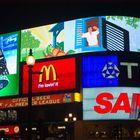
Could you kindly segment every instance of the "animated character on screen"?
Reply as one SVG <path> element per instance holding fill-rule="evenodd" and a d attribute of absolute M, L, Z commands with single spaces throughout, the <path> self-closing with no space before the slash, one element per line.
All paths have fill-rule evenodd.
<path fill-rule="evenodd" d="M 78 28 L 78 32 L 79 32 L 81 37 L 84 38 L 86 38 L 88 45 L 89 46 L 98 46 L 99 45 L 98 40 L 99 28 L 96 26 L 92 26 L 94 27 L 90 26 L 89 25 L 88 30 L 86 33 L 81 33 L 83 32 L 79 29 L 81 28 Z"/>

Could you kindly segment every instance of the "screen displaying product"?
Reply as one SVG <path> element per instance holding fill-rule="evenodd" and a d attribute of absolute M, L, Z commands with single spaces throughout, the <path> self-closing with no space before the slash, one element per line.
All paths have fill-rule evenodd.
<path fill-rule="evenodd" d="M 140 106 L 139 107 L 140 95 L 140 88 L 130 87 L 108 87 L 104 88 L 84 88 L 83 91 L 83 119 L 86 120 L 99 120 L 118 119 L 123 119 L 127 120 L 132 119 L 137 119 Z"/>
<path fill-rule="evenodd" d="M 89 52 L 106 51 L 129 51 L 140 52 L 140 46 L 139 48 L 140 41 L 140 37 L 139 33 L 140 31 L 140 18 L 123 16 L 98 16 L 94 17 L 91 17 L 76 19 L 68 21 L 41 26 L 22 30 L 21 33 L 21 56 L 20 61 L 25 61 L 27 56 L 29 53 L 29 48 L 33 48 L 33 53 L 36 59 L 48 58 L 52 57 L 63 56 L 72 54 Z"/>
<path fill-rule="evenodd" d="M 17 95 L 18 94 L 19 82 L 19 72 L 18 68 L 19 58 L 19 32 L 16 32 L 12 33 L 0 35 L 0 97 L 5 96 Z"/>
<path fill-rule="evenodd" d="M 74 57 L 70 58 L 67 58 L 55 60 L 52 60 L 48 61 L 48 59 L 44 59 L 44 60 L 39 62 L 39 61 L 35 63 L 34 68 L 33 66 L 33 71 L 38 72 L 40 72 L 40 74 L 32 74 L 32 93 L 48 92 L 53 91 L 67 90 L 76 89 L 76 58 Z M 22 68 L 23 77 L 22 82 L 23 83 L 22 90 L 23 94 L 27 94 L 28 92 L 28 82 L 26 81 L 30 81 L 28 79 L 28 67 L 27 65 L 23 65 Z"/>

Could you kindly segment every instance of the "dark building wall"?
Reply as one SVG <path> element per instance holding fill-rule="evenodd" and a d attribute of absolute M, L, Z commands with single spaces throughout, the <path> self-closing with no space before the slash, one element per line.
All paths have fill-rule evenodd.
<path fill-rule="evenodd" d="M 136 121 L 117 121 L 113 120 L 115 121 L 79 121 L 75 123 L 75 140 L 109 140 L 139 140 L 140 138 L 140 134 L 137 133 L 140 133 L 140 122 Z"/>

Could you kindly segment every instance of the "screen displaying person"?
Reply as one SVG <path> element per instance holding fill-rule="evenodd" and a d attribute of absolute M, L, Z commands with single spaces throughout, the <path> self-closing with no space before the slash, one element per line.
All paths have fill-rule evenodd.
<path fill-rule="evenodd" d="M 88 43 L 88 46 L 98 46 L 99 45 L 98 42 L 98 38 L 97 37 L 99 33 L 99 28 L 96 26 L 92 26 L 94 27 L 90 26 L 89 25 L 88 30 L 86 33 L 82 33 L 82 32 L 79 28 L 78 31 L 79 32 L 81 37 L 83 38 L 87 38 L 86 39 Z"/>

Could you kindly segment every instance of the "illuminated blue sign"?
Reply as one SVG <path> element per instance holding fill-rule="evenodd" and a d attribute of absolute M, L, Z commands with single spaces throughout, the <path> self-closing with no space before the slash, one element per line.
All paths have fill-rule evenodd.
<path fill-rule="evenodd" d="M 115 55 L 111 55 L 107 56 L 84 56 L 82 62 L 82 84 L 83 88 L 96 87 L 114 86 L 118 86 L 118 77 L 120 73 L 119 69 L 118 68 L 118 57 Z"/>
<path fill-rule="evenodd" d="M 10 34 L 12 35 L 2 36 L 0 37 L 1 47 L 3 51 L 7 51 L 15 49 L 17 49 L 18 43 L 18 34 Z"/>

